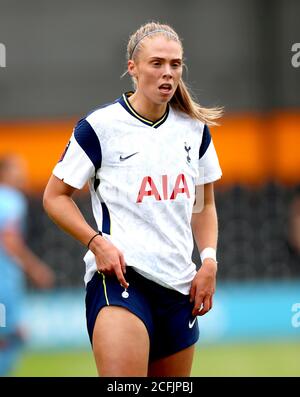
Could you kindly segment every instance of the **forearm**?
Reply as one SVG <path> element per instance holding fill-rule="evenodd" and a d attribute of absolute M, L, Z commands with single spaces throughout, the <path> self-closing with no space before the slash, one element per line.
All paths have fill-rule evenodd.
<path fill-rule="evenodd" d="M 192 221 L 193 234 L 199 251 L 201 256 L 201 264 L 191 285 L 190 296 L 191 301 L 195 301 L 193 311 L 193 316 L 205 314 L 212 306 L 212 297 L 215 291 L 216 285 L 217 263 L 215 259 L 215 253 L 213 252 L 212 256 L 208 255 L 206 258 L 201 253 L 204 249 L 209 247 L 216 250 L 217 244 L 218 230 L 217 217 L 215 205 L 211 203 L 204 206 L 202 212 L 200 213 L 193 214 Z"/>
<path fill-rule="evenodd" d="M 14 257 L 15 256 L 20 266 L 23 268 L 24 272 L 30 275 L 42 264 L 41 260 L 24 244 L 20 243 L 15 249 L 14 251 L 15 253 Z"/>
<path fill-rule="evenodd" d="M 1 239 L 6 252 L 12 257 L 13 257 L 16 262 L 26 273 L 30 274 L 33 269 L 39 265 L 41 261 L 39 259 L 27 246 L 19 232 L 15 230 L 8 229 L 4 231 L 1 235 Z"/>
<path fill-rule="evenodd" d="M 92 239 L 96 232 L 86 221 L 76 204 L 71 197 L 75 189 L 52 175 L 44 192 L 44 197 L 43 201 L 44 207 L 49 216 L 57 225 L 76 239 L 86 246 L 89 245 L 89 249 L 94 253 L 98 270 L 110 274 L 114 273 L 118 279 L 120 283 L 125 288 L 129 288 L 124 276 L 126 265 L 123 254 L 111 243 L 99 235 Z"/>
<path fill-rule="evenodd" d="M 204 203 L 202 211 L 193 213 L 191 225 L 196 243 L 201 256 L 201 261 L 202 263 L 193 280 L 191 285 L 190 296 L 191 301 L 194 301 L 193 315 L 203 315 L 211 309 L 212 305 L 212 299 L 216 286 L 217 263 L 215 259 L 215 251 L 217 247 L 218 231 L 218 227 L 217 214 L 215 206 L 213 184 L 212 183 L 204 185 Z M 200 253 L 206 248 L 212 248 L 213 252 L 206 255 Z"/>
<path fill-rule="evenodd" d="M 38 287 L 43 288 L 47 288 L 52 286 L 55 280 L 55 276 L 51 269 L 28 247 L 21 234 L 16 228 L 8 228 L 2 232 L 0 237 L 4 248 L 8 255 L 13 258 L 15 263 L 25 272 Z"/>
<path fill-rule="evenodd" d="M 218 225 L 216 209 L 214 204 L 215 203 L 204 205 L 202 212 L 193 214 L 192 219 L 192 227 L 193 233 L 199 252 L 201 252 L 204 248 L 208 247 L 217 248 L 218 232 Z"/>
<path fill-rule="evenodd" d="M 86 221 L 81 212 L 72 198 L 66 195 L 60 195 L 53 197 L 44 197 L 44 208 L 48 215 L 59 227 L 72 236 L 84 245 L 86 246 L 90 239 L 96 232 Z"/>

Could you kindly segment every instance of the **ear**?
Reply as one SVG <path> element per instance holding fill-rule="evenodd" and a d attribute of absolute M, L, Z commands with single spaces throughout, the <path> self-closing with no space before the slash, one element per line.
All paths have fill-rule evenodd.
<path fill-rule="evenodd" d="M 130 76 L 135 77 L 136 71 L 136 66 L 134 61 L 130 59 L 129 61 L 128 59 L 128 72 Z"/>

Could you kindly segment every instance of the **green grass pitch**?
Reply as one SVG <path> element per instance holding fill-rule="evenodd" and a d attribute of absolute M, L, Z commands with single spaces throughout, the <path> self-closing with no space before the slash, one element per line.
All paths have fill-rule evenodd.
<path fill-rule="evenodd" d="M 196 377 L 207 376 L 268 376 L 300 376 L 300 342 L 288 342 L 284 343 L 262 343 L 240 344 L 232 344 L 197 346 L 192 372 L 192 376 Z M 59 377 L 69 376 L 67 377 L 80 376 L 86 377 L 93 376 L 97 376 L 93 356 L 91 351 L 62 351 L 60 352 L 24 352 L 21 360 L 12 375 L 26 377 L 28 376 Z"/>

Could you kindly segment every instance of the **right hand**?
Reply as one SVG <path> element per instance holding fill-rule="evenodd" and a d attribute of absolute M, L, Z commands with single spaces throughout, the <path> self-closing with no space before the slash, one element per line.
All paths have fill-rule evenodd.
<path fill-rule="evenodd" d="M 55 275 L 51 268 L 44 263 L 44 262 L 38 260 L 34 263 L 32 263 L 32 265 L 30 269 L 29 276 L 34 283 L 38 288 L 44 289 L 48 289 L 53 287 L 55 282 Z"/>
<path fill-rule="evenodd" d="M 125 279 L 124 275 L 126 272 L 126 264 L 124 258 L 123 253 L 119 250 L 110 242 L 106 240 L 100 235 L 94 238 L 90 245 L 90 250 L 94 253 L 96 260 L 97 267 L 98 271 L 104 274 L 109 275 L 115 274 L 118 279 L 120 283 L 124 288 L 128 288 L 129 285 Z"/>
<path fill-rule="evenodd" d="M 46 289 L 48 288 L 52 288 L 55 282 L 55 275 L 51 268 L 42 262 L 41 263 L 38 268 L 35 269 L 35 275 L 31 274 L 31 277 L 34 282 L 38 288 Z"/>

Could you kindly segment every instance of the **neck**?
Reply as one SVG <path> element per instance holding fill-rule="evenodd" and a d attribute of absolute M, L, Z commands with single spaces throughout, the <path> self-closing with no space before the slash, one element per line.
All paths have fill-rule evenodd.
<path fill-rule="evenodd" d="M 167 104 L 156 104 L 151 101 L 143 95 L 137 91 L 132 95 L 128 98 L 128 99 L 131 105 L 137 113 L 138 113 L 145 118 L 151 121 L 155 121 L 160 119 L 165 113 L 167 108 Z"/>

